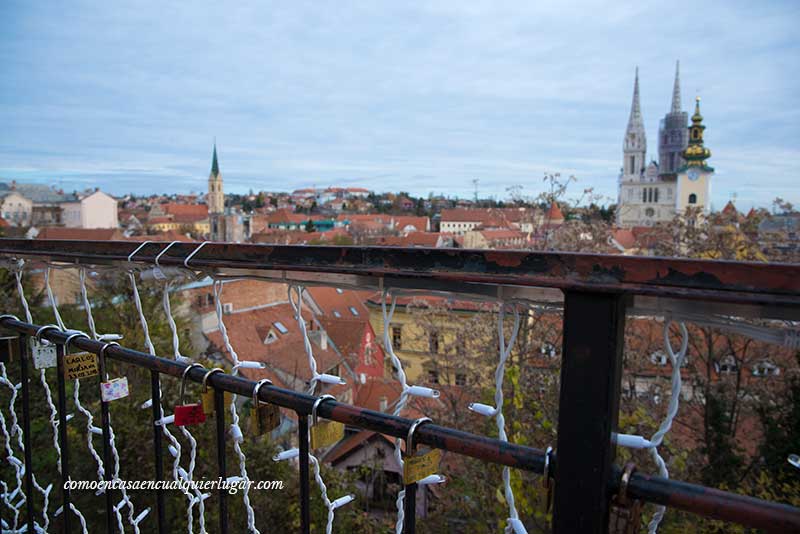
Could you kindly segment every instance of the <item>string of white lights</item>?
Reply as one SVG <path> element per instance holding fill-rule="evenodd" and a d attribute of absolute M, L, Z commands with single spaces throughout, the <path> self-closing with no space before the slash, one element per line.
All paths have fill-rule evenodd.
<path fill-rule="evenodd" d="M 161 402 L 162 394 L 159 385 L 159 398 L 158 402 L 159 406 L 160 420 L 154 424 L 160 427 L 164 435 L 170 443 L 168 450 L 173 457 L 172 470 L 172 477 L 177 482 L 181 482 L 181 474 L 180 461 L 182 449 L 181 444 L 169 430 L 167 424 L 171 418 L 165 417 L 165 413 Z M 156 356 L 155 348 L 150 336 L 148 324 L 142 306 L 134 271 L 129 271 L 129 278 L 131 282 L 134 300 L 137 309 L 145 340 L 145 345 L 148 351 L 152 356 Z M 190 503 L 195 499 L 195 495 L 190 492 L 181 484 L 180 489 L 186 497 Z M 193 521 L 189 521 L 187 528 L 189 534 L 193 534 Z M 143 404 L 142 408 L 147 408 L 151 406 L 152 399 Z"/>
<path fill-rule="evenodd" d="M 428 398 L 439 398 L 439 391 L 423 386 L 408 386 L 407 378 L 401 362 L 395 353 L 389 333 L 389 329 L 396 307 L 396 295 L 390 295 L 388 288 L 383 290 L 381 301 L 381 306 L 383 325 L 383 341 L 386 354 L 388 354 L 396 372 L 397 378 L 401 385 L 401 393 L 392 415 L 399 416 L 405 407 L 410 396 L 418 396 Z M 396 534 L 402 534 L 404 526 L 404 510 L 405 488 L 399 490 L 396 502 L 397 510 L 397 519 L 395 527 Z M 402 473 L 404 465 L 400 443 L 400 438 L 396 438 L 394 454 Z M 387 313 L 386 303 L 390 298 L 391 306 Z"/>
<path fill-rule="evenodd" d="M 169 292 L 172 285 L 172 281 L 168 280 L 163 284 L 163 297 L 162 301 L 164 310 L 172 333 L 174 357 L 177 361 L 186 362 L 190 359 L 180 354 L 180 345 L 177 326 L 171 310 Z M 193 514 L 194 506 L 198 504 L 198 515 L 200 531 L 201 534 L 206 534 L 205 521 L 205 513 L 204 502 L 207 495 L 200 492 L 201 490 L 194 488 L 194 498 L 190 499 L 187 509 L 187 514 L 190 530 L 193 522 Z M 189 463 L 188 470 L 184 470 L 179 467 L 178 472 L 181 477 L 188 481 L 192 481 L 196 462 L 197 446 L 197 441 L 189 430 L 184 426 L 180 426 L 180 432 L 189 442 Z M 165 252 L 166 248 L 161 252 Z"/>
<path fill-rule="evenodd" d="M 303 294 L 306 289 L 302 286 L 289 285 L 288 290 L 288 296 L 290 304 L 294 312 L 297 323 L 303 337 L 305 351 L 307 356 L 309 367 L 311 371 L 311 377 L 309 381 L 308 393 L 314 395 L 318 383 L 323 383 L 337 385 L 342 385 L 346 383 L 341 377 L 317 372 L 317 363 L 313 353 L 313 349 L 302 314 L 302 306 Z M 297 297 L 297 303 L 293 297 L 293 290 Z"/>
<path fill-rule="evenodd" d="M 91 337 L 96 340 L 103 341 L 109 341 L 121 339 L 119 334 L 97 334 L 96 327 L 93 315 L 91 303 L 89 299 L 86 281 L 86 268 L 80 267 L 79 272 L 80 289 L 84 308 L 86 312 L 88 325 Z M 112 474 L 112 480 L 117 481 L 121 480 L 119 475 L 120 471 L 120 459 L 118 450 L 116 446 L 116 437 L 111 423 L 110 414 L 108 424 L 110 448 L 114 463 L 114 468 Z M 140 534 L 139 522 L 143 517 L 138 521 L 133 504 L 124 485 L 120 485 L 123 506 L 128 508 L 128 521 L 134 529 L 135 534 Z M 124 532 L 123 520 L 121 512 L 122 506 L 116 506 L 114 509 L 120 531 Z M 80 409 L 79 396 L 80 383 L 76 378 L 74 392 L 76 406 Z M 91 414 L 87 409 L 89 430 L 91 433 Z M 51 300 L 54 310 L 58 310 L 55 301 Z M 144 512 L 146 516 L 149 511 L 149 507 Z M 91 444 L 91 436 L 87 437 Z"/>
<path fill-rule="evenodd" d="M 242 496 L 247 516 L 248 531 L 252 534 L 261 534 L 255 524 L 255 513 L 249 498 L 249 478 L 246 467 L 246 456 L 241 447 L 243 440 L 243 433 L 239 424 L 240 418 L 236 406 L 236 400 L 239 395 L 234 395 L 230 407 L 232 419 L 231 428 L 231 435 L 235 452 L 239 460 L 240 479 L 245 482 L 242 491 Z M 232 375 L 237 376 L 240 368 L 264 368 L 263 364 L 256 362 L 241 361 L 231 343 L 223 320 L 222 291 L 223 282 L 212 278 L 218 327 L 227 351 L 230 355 L 233 364 Z"/>
<path fill-rule="evenodd" d="M 3 503 L 8 507 L 13 510 L 14 514 L 13 530 L 17 529 L 19 518 L 19 510 L 21 506 L 27 502 L 28 496 L 25 494 L 22 483 L 23 469 L 24 464 L 14 454 L 11 437 L 9 433 L 7 423 L 4 415 L 0 409 L 0 427 L 4 436 L 4 444 L 6 451 L 6 459 L 11 463 L 15 470 L 16 486 L 13 492 L 9 493 L 7 484 L 2 482 L 3 491 L 2 495 Z M 15 409 L 16 394 L 16 390 L 21 388 L 21 383 L 15 386 L 10 380 L 4 363 L 0 361 L 0 383 L 10 388 L 12 392 L 10 400 L 9 409 L 13 423 L 17 426 L 18 421 Z M 22 498 L 15 507 L 10 501 L 18 495 Z M 45 522 L 49 521 L 45 510 L 44 516 Z M 12 430 L 15 434 L 17 430 L 15 426 Z"/>
<path fill-rule="evenodd" d="M 58 420 L 58 414 L 57 409 L 53 401 L 51 391 L 46 379 L 45 369 L 43 367 L 40 371 L 40 381 L 44 387 L 45 396 L 50 412 L 49 420 L 53 433 L 53 442 L 57 455 L 57 465 L 59 473 L 62 473 L 62 462 L 61 449 L 58 439 L 58 431 L 60 424 Z M 25 296 L 24 288 L 22 282 L 22 273 L 24 269 L 24 260 L 20 259 L 14 272 L 18 294 L 28 322 L 33 324 L 33 320 L 29 305 Z M 81 524 L 83 534 L 88 534 L 86 521 L 83 515 L 78 509 L 73 502 L 70 502 L 70 509 L 78 518 Z M 36 483 L 37 490 L 45 496 L 45 503 L 49 502 L 47 496 L 49 489 L 42 488 Z M 20 428 L 18 439 L 21 449 L 24 449 L 24 444 L 22 440 L 22 433 Z M 55 511 L 54 515 L 58 515 L 59 511 L 62 507 Z M 44 513 L 48 513 L 45 508 Z M 25 466 L 26 469 L 31 466 Z"/>
<path fill-rule="evenodd" d="M 661 444 L 665 435 L 671 428 L 674 419 L 678 411 L 682 385 L 681 374 L 681 368 L 687 352 L 689 338 L 687 329 L 684 322 L 678 323 L 681 335 L 681 344 L 677 354 L 673 349 L 669 334 L 670 327 L 673 322 L 672 317 L 666 317 L 664 322 L 663 335 L 664 344 L 672 366 L 670 400 L 667 408 L 667 412 L 658 429 L 649 440 L 641 436 L 624 434 L 616 434 L 616 440 L 618 445 L 631 448 L 648 449 L 659 470 L 659 475 L 664 478 L 669 478 L 669 473 L 664 460 L 657 449 Z M 658 505 L 652 519 L 648 525 L 648 534 L 655 534 L 666 510 L 666 506 Z"/>
<path fill-rule="evenodd" d="M 290 286 L 288 290 L 288 297 L 295 314 L 295 318 L 303 337 L 306 352 L 312 376 L 310 380 L 308 393 L 312 395 L 316 394 L 316 387 L 318 383 L 337 384 L 345 384 L 344 380 L 337 376 L 318 372 L 316 360 L 313 354 L 313 349 L 302 313 L 302 301 L 305 288 L 301 286 Z M 348 495 L 332 501 L 327 497 L 327 488 L 321 475 L 318 459 L 309 452 L 309 461 L 314 464 L 314 472 L 315 480 L 320 490 L 323 502 L 328 510 L 328 514 L 326 526 L 326 534 L 331 534 L 336 509 L 352 501 L 354 496 Z M 297 303 L 292 296 L 293 290 L 297 297 Z"/>
<path fill-rule="evenodd" d="M 507 342 L 504 329 L 506 303 L 501 301 L 499 306 L 497 326 L 499 342 L 499 360 L 495 374 L 495 407 L 479 403 L 471 403 L 468 408 L 477 413 L 490 417 L 495 417 L 500 440 L 508 442 L 503 411 L 504 398 L 503 387 L 506 363 L 516 342 L 520 326 L 520 315 L 518 307 L 514 306 L 514 322 L 510 337 Z M 505 466 L 502 475 L 505 499 L 509 507 L 509 516 L 506 528 L 506 534 L 512 531 L 518 534 L 526 534 L 526 530 L 518 514 L 515 504 L 514 495 L 510 480 L 510 468 Z"/>

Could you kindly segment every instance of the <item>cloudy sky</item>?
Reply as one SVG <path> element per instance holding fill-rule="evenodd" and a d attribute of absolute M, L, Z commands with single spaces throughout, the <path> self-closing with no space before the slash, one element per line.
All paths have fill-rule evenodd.
<path fill-rule="evenodd" d="M 800 2 L 694 1 L 580 2 L 485 1 L 357 2 L 294 1 L 290 2 L 39 2 L 4 0 L 0 4 L 0 178 L 59 184 L 66 189 L 98 186 L 113 193 L 184 192 L 205 190 L 213 139 L 217 139 L 226 191 L 285 190 L 306 186 L 349 185 L 374 189 L 471 196 L 475 178 L 482 196 L 506 197 L 507 188 L 520 184 L 531 197 L 541 191 L 543 173 L 574 175 L 580 180 L 572 193 L 589 186 L 608 198 L 615 197 L 624 130 L 629 112 L 635 66 L 639 66 L 643 109 L 651 156 L 655 156 L 658 122 L 669 107 L 675 60 L 680 58 L 684 108 L 700 93 L 714 167 L 713 199 L 717 209 L 735 194 L 741 207 L 769 204 L 777 195 L 800 204 L 800 82 Z"/>

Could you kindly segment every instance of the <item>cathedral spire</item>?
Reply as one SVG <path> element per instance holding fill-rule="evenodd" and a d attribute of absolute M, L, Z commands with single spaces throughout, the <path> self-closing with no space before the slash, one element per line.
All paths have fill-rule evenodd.
<path fill-rule="evenodd" d="M 214 177 L 219 176 L 219 168 L 216 148 L 216 144 L 214 141 L 213 155 L 211 171 L 211 173 Z"/>
<path fill-rule="evenodd" d="M 679 64 L 679 59 L 676 63 L 676 69 L 675 76 L 672 99 L 671 112 L 674 113 L 681 113 L 681 94 L 680 87 Z"/>
<path fill-rule="evenodd" d="M 628 127 L 628 134 L 639 130 L 643 131 L 644 129 L 643 121 L 641 112 L 639 92 L 638 65 L 635 72 L 635 80 L 633 98 L 629 120 Z"/>

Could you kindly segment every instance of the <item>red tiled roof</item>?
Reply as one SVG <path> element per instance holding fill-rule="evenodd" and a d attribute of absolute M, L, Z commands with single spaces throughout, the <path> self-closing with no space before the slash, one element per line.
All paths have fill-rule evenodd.
<path fill-rule="evenodd" d="M 36 239 L 68 240 L 99 241 L 120 240 L 123 236 L 120 230 L 116 229 L 96 229 L 76 228 L 54 227 L 44 227 L 40 231 Z"/>
<path fill-rule="evenodd" d="M 280 372 L 305 382 L 311 378 L 303 338 L 289 303 L 281 303 L 262 308 L 241 312 L 236 312 L 225 315 L 224 319 L 227 330 L 235 349 L 242 359 L 264 362 L 271 371 Z M 318 372 L 325 372 L 341 362 L 341 357 L 329 346 L 325 351 L 315 344 L 313 350 L 318 366 Z M 230 359 L 224 347 L 219 330 L 206 333 L 209 340 L 213 344 Z M 263 342 L 271 328 L 275 334 L 277 339 L 268 345 Z M 274 324 L 279 321 L 286 329 L 287 333 L 281 333 Z M 312 315 L 304 310 L 304 318 L 309 321 Z"/>
<path fill-rule="evenodd" d="M 7 227 L 9 226 L 8 222 L 6 221 L 1 217 L 0 218 L 0 228 Z"/>
<path fill-rule="evenodd" d="M 517 223 L 532 216 L 531 210 L 525 209 L 509 208 L 497 209 L 493 208 L 483 209 L 474 209 L 457 208 L 441 210 L 441 222 L 472 222 L 481 223 L 487 226 L 502 226 L 511 223 Z"/>
<path fill-rule="evenodd" d="M 208 207 L 204 204 L 188 204 L 168 203 L 160 206 L 165 214 L 177 216 L 193 216 L 202 218 L 206 218 L 208 215 Z"/>
<path fill-rule="evenodd" d="M 612 231 L 612 236 L 624 249 L 629 249 L 634 247 L 636 243 L 636 237 L 632 231 L 627 229 L 619 228 Z"/>
<path fill-rule="evenodd" d="M 320 310 L 320 314 L 327 317 L 335 318 L 334 312 L 338 312 L 342 318 L 354 318 L 359 317 L 363 319 L 368 319 L 369 313 L 364 304 L 367 299 L 374 293 L 370 291 L 356 291 L 342 288 L 341 293 L 334 287 L 313 286 L 306 288 L 306 292 Z M 350 311 L 349 307 L 354 307 L 359 314 L 357 317 Z"/>
<path fill-rule="evenodd" d="M 564 220 L 564 216 L 557 203 L 556 202 L 552 202 L 551 206 L 550 206 L 546 215 L 546 220 L 551 221 Z"/>

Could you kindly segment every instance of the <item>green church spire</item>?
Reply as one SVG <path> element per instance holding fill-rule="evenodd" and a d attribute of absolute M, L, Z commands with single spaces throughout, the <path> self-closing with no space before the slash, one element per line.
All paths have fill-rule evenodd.
<path fill-rule="evenodd" d="M 216 147 L 216 143 L 214 143 L 213 154 L 212 165 L 211 170 L 211 174 L 216 177 L 220 174 L 217 155 Z"/>

